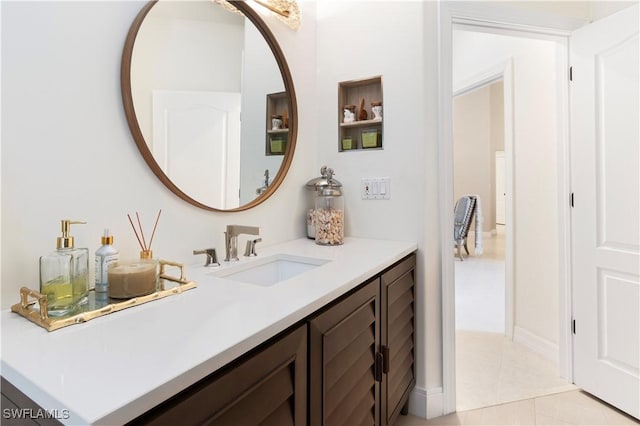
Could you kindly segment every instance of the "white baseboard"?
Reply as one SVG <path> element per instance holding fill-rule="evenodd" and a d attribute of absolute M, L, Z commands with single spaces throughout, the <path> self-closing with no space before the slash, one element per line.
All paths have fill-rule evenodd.
<path fill-rule="evenodd" d="M 533 351 L 556 363 L 559 361 L 559 345 L 541 337 L 527 330 L 515 325 L 513 338 L 514 342 L 524 345 Z"/>
<path fill-rule="evenodd" d="M 410 414 L 422 418 L 426 419 L 427 413 L 427 393 L 425 389 L 415 386 L 411 392 L 409 398 L 409 410 Z"/>
<path fill-rule="evenodd" d="M 444 415 L 444 398 L 442 386 L 437 388 L 433 388 L 426 391 L 426 401 L 427 405 L 426 409 L 426 414 L 425 418 L 429 419 L 437 417 Z"/>
<path fill-rule="evenodd" d="M 428 419 L 442 416 L 444 412 L 443 405 L 443 391 L 441 387 L 429 389 L 420 388 L 416 386 L 412 391 L 409 398 L 409 412 L 413 415 L 424 419 Z"/>

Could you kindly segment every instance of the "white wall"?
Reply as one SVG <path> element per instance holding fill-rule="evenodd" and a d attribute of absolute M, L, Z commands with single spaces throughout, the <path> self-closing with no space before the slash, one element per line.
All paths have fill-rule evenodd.
<path fill-rule="evenodd" d="M 454 31 L 454 87 L 474 75 L 503 63 L 509 58 L 513 58 L 514 78 L 514 194 L 514 216 L 513 230 L 515 237 L 515 325 L 549 342 L 557 344 L 559 331 L 558 316 L 557 157 L 557 81 L 556 44 L 550 41 L 527 39 L 494 34 Z"/>
<path fill-rule="evenodd" d="M 511 5 L 534 12 L 551 13 L 561 16 L 575 18 L 589 22 L 597 20 L 637 3 L 637 1 L 614 1 L 610 0 L 600 1 L 586 1 L 567 0 L 563 1 L 521 1 L 511 2 Z"/>
<path fill-rule="evenodd" d="M 134 144 L 125 119 L 120 91 L 120 65 L 123 46 L 130 25 L 145 2 L 2 2 L 2 261 L 1 304 L 4 309 L 18 301 L 18 289 L 23 285 L 38 288 L 38 257 L 55 249 L 55 240 L 60 231 L 60 219 L 85 219 L 89 224 L 76 226 L 73 232 L 77 246 L 88 247 L 92 253 L 98 248 L 103 227 L 110 227 L 123 258 L 137 257 L 139 248 L 125 214 L 139 211 L 146 232 L 150 233 L 159 208 L 162 213 L 153 245 L 155 256 L 188 263 L 203 261 L 191 254 L 193 249 L 216 247 L 221 254 L 224 250 L 223 230 L 227 224 L 236 223 L 260 226 L 264 246 L 304 236 L 303 186 L 309 176 L 310 164 L 317 164 L 315 113 L 315 4 L 301 3 L 304 25 L 296 33 L 271 16 L 265 17 L 286 55 L 295 82 L 299 108 L 299 141 L 291 168 L 279 191 L 267 201 L 252 210 L 236 213 L 209 212 L 190 206 L 168 191 L 148 168 Z"/>
<path fill-rule="evenodd" d="M 483 232 L 489 232 L 496 229 L 495 222 L 496 211 L 495 206 L 495 151 L 504 150 L 504 115 L 503 82 L 499 81 L 455 97 L 453 104 L 453 136 L 454 158 L 454 201 L 467 194 L 477 194 L 480 198 L 483 217 Z M 472 234 L 475 228 L 470 229 Z"/>
<path fill-rule="evenodd" d="M 491 216 L 491 164 L 490 160 L 491 112 L 491 101 L 489 85 L 454 98 L 453 107 L 453 136 L 454 158 L 454 200 L 458 200 L 462 195 L 474 194 L 479 196 L 486 231 L 493 228 Z"/>

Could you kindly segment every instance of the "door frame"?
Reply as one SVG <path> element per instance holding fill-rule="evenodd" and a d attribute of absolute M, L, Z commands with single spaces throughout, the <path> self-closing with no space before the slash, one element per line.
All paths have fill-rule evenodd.
<path fill-rule="evenodd" d="M 442 413 L 429 413 L 429 417 L 455 412 L 456 406 L 455 366 L 455 299 L 454 254 L 450 243 L 453 220 L 451 209 L 453 202 L 452 78 L 452 32 L 455 24 L 465 24 L 481 30 L 556 41 L 559 47 L 558 64 L 558 75 L 564 77 L 558 79 L 558 168 L 558 229 L 559 251 L 559 365 L 560 375 L 572 381 L 571 320 L 571 260 L 570 207 L 569 201 L 570 187 L 569 83 L 568 78 L 569 50 L 569 37 L 571 32 L 587 23 L 581 20 L 538 13 L 493 3 L 475 2 L 438 2 L 439 28 L 438 79 L 439 86 L 438 95 L 439 125 L 438 129 L 441 235 L 442 316 Z"/>

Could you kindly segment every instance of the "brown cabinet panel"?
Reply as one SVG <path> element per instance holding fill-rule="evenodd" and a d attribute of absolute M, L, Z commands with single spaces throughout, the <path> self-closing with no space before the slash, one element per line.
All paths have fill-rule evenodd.
<path fill-rule="evenodd" d="M 132 422 L 132 424 L 159 425 L 177 424 L 184 425 L 213 425 L 217 426 L 232 425 L 258 425 L 299 426 L 306 425 L 307 411 L 307 334 L 306 325 L 302 325 L 269 345 L 237 361 L 232 365 L 191 387 L 158 407 Z"/>
<path fill-rule="evenodd" d="M 355 292 L 309 321 L 309 365 L 310 425 L 357 425 L 362 424 L 379 425 L 379 411 L 376 403 L 379 399 L 379 382 L 375 380 L 376 372 L 375 356 L 379 345 L 379 300 L 380 280 L 377 278 L 368 282 Z"/>
<path fill-rule="evenodd" d="M 388 358 L 385 362 L 386 366 L 381 388 L 381 417 L 383 425 L 394 424 L 398 415 L 407 403 L 410 391 L 415 385 L 415 287 L 415 271 L 416 259 L 414 253 L 384 273 L 381 278 L 381 344 Z"/>

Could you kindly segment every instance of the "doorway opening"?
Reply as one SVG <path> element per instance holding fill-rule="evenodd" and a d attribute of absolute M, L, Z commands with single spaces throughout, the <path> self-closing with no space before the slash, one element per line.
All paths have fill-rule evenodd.
<path fill-rule="evenodd" d="M 464 260 L 454 259 L 456 411 L 464 411 L 576 388 L 562 377 L 559 366 L 560 290 L 558 195 L 561 164 L 558 153 L 562 138 L 558 62 L 562 48 L 557 42 L 462 24 L 454 24 L 452 37 L 453 137 L 453 202 L 464 195 L 473 195 L 478 201 L 474 225 L 469 233 L 470 256 Z"/>

